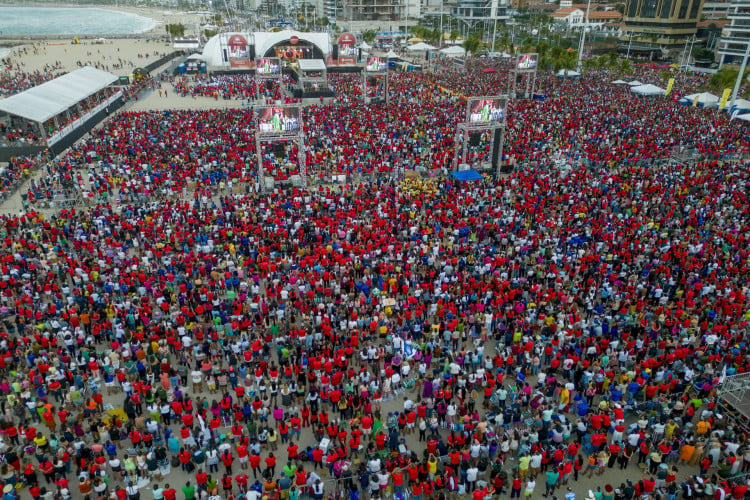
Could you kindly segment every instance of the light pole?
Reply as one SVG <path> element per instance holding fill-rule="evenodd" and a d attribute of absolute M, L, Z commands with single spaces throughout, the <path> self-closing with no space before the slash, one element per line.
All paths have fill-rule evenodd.
<path fill-rule="evenodd" d="M 585 39 L 586 29 L 588 28 L 590 7 L 591 4 L 591 0 L 588 0 L 585 15 L 584 24 L 581 35 L 579 51 L 578 62 L 578 71 L 580 72 L 582 68 L 582 62 L 583 54 Z"/>
<path fill-rule="evenodd" d="M 443 16 L 444 4 L 444 0 L 441 0 L 440 15 L 440 33 L 439 48 L 442 48 L 444 36 L 443 27 Z"/>
<path fill-rule="evenodd" d="M 735 103 L 739 89 L 743 79 L 744 72 L 746 68 L 748 58 L 750 55 L 750 39 L 747 39 L 746 42 L 747 46 L 743 57 L 738 76 L 734 86 L 731 98 L 730 110 Z"/>
<path fill-rule="evenodd" d="M 629 59 L 630 50 L 632 45 L 632 40 L 633 34 L 631 31 L 629 34 L 629 42 L 626 57 L 626 59 Z"/>

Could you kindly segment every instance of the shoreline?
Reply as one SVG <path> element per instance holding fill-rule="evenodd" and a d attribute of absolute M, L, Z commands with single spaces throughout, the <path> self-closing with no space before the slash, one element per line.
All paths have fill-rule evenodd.
<path fill-rule="evenodd" d="M 124 14 L 140 16 L 151 21 L 150 27 L 137 33 L 107 33 L 89 34 L 71 33 L 49 34 L 0 34 L 0 43 L 16 40 L 23 43 L 34 41 L 68 39 L 76 35 L 80 40 L 88 40 L 100 38 L 118 39 L 153 38 L 160 40 L 170 37 L 164 31 L 164 26 L 169 23 L 181 23 L 185 25 L 199 25 L 201 21 L 198 14 L 179 11 L 160 10 L 154 7 L 142 7 L 111 5 L 81 4 L 73 4 L 67 3 L 55 4 L 35 2 L 26 2 L 8 3 L 0 2 L 0 7 L 88 9 L 97 9 Z"/>

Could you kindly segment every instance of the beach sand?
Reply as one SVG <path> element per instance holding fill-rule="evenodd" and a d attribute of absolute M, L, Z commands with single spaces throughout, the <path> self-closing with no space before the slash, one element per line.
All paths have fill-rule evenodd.
<path fill-rule="evenodd" d="M 128 12 L 153 19 L 157 22 L 154 28 L 137 36 L 121 37 L 114 35 L 110 37 L 103 36 L 104 43 L 95 43 L 96 39 L 81 39 L 79 44 L 73 44 L 71 39 L 62 39 L 53 37 L 31 41 L 22 40 L 22 44 L 10 48 L 8 56 L 14 67 L 19 66 L 22 71 L 28 72 L 43 71 L 50 68 L 55 72 L 69 72 L 86 65 L 96 66 L 120 76 L 126 76 L 132 73 L 133 69 L 144 66 L 173 51 L 172 44 L 166 39 L 167 35 L 164 26 L 169 23 L 181 23 L 186 26 L 186 36 L 196 35 L 200 25 L 204 20 L 203 16 L 181 12 L 173 12 L 154 9 L 119 7 L 95 6 L 99 8 Z M 12 39 L 5 42 L 13 43 Z"/>

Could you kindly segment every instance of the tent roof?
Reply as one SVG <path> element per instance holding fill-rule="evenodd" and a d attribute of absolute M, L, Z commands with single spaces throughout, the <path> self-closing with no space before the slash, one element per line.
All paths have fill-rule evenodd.
<path fill-rule="evenodd" d="M 620 79 L 613 81 L 610 83 L 617 85 L 623 85 L 629 83 L 623 80 L 618 80 Z"/>
<path fill-rule="evenodd" d="M 483 180 L 483 176 L 476 171 L 469 169 L 471 170 L 457 171 L 451 172 L 451 174 L 455 179 L 459 181 L 466 182 L 476 180 Z"/>
<path fill-rule="evenodd" d="M 364 50 L 370 49 L 373 47 L 370 45 L 365 41 L 363 41 L 360 46 L 361 49 L 366 49 Z"/>
<path fill-rule="evenodd" d="M 655 85 L 649 84 L 638 86 L 630 88 L 631 92 L 641 95 L 649 96 L 658 95 L 663 95 L 665 92 L 665 90 Z"/>
<path fill-rule="evenodd" d="M 745 114 L 741 115 L 739 115 L 738 114 L 737 119 L 750 122 L 750 114 Z"/>
<path fill-rule="evenodd" d="M 118 81 L 118 77 L 111 73 L 87 66 L 67 74 L 13 96 L 0 100 L 0 110 L 12 115 L 19 116 L 35 122 L 42 123 L 63 112 L 82 100 Z"/>
<path fill-rule="evenodd" d="M 390 50 L 390 51 L 386 53 L 384 57 L 389 58 L 400 58 L 400 56 L 392 50 Z"/>
<path fill-rule="evenodd" d="M 566 70 L 562 69 L 558 71 L 557 76 L 562 77 L 577 77 L 581 76 L 581 73 L 577 71 L 571 70 Z"/>
<path fill-rule="evenodd" d="M 299 70 L 307 72 L 308 71 L 325 71 L 326 69 L 325 62 L 320 59 L 298 59 Z"/>
<path fill-rule="evenodd" d="M 440 50 L 441 53 L 449 55 L 464 55 L 466 52 L 464 48 L 460 46 L 456 45 L 454 45 Z"/>
<path fill-rule="evenodd" d="M 634 80 L 630 82 L 628 82 L 628 85 L 635 87 L 644 85 L 643 83 L 638 81 L 639 80 Z"/>
<path fill-rule="evenodd" d="M 412 51 L 423 51 L 434 50 L 437 48 L 433 46 L 424 42 L 420 42 L 413 45 L 407 47 L 407 50 Z"/>
<path fill-rule="evenodd" d="M 697 97 L 699 103 L 704 104 L 711 104 L 719 102 L 719 97 L 708 92 L 702 92 L 704 93 L 692 94 L 682 98 L 691 102 Z"/>
<path fill-rule="evenodd" d="M 732 104 L 730 100 L 730 106 L 726 107 L 728 108 L 732 107 L 731 108 L 743 110 L 750 110 L 750 101 L 743 99 L 738 99 L 733 103 Z"/>

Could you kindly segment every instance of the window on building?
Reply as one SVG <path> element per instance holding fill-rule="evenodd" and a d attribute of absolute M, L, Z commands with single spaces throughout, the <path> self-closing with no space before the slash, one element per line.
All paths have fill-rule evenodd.
<path fill-rule="evenodd" d="M 685 19 L 690 5 L 690 0 L 681 0 L 678 16 L 679 19 Z"/>
<path fill-rule="evenodd" d="M 642 8 L 640 17 L 645 18 L 652 18 L 657 17 L 657 12 L 658 0 L 644 0 Z"/>
<path fill-rule="evenodd" d="M 672 4 L 672 0 L 662 0 L 661 10 L 660 17 L 664 19 L 665 19 L 669 18 L 671 14 Z"/>

